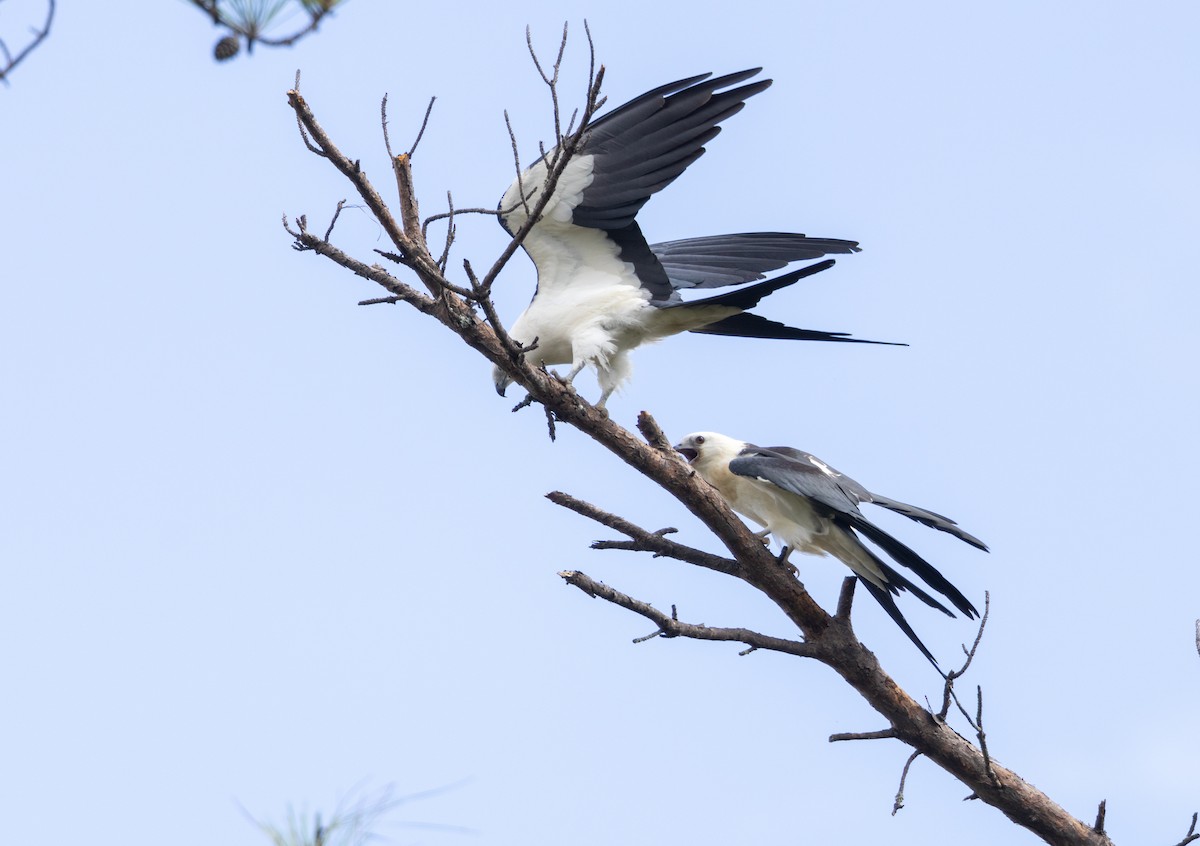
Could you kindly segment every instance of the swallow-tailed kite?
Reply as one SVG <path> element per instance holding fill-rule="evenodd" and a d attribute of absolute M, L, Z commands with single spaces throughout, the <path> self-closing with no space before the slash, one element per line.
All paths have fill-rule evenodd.
<path fill-rule="evenodd" d="M 773 534 L 790 550 L 819 554 L 829 554 L 846 564 L 870 593 L 927 658 L 937 666 L 936 660 L 910 627 L 893 598 L 906 589 L 932 607 L 954 616 L 943 604 L 879 558 L 855 534 L 860 533 L 917 576 L 970 619 L 979 613 L 968 599 L 936 569 L 913 550 L 866 519 L 857 507 L 862 503 L 874 503 L 930 527 L 948 533 L 986 552 L 986 544 L 959 528 L 954 521 L 933 512 L 874 494 L 811 454 L 788 447 L 763 448 L 716 433 L 706 432 L 690 434 L 675 447 L 699 474 L 721 494 L 731 508 L 766 528 L 761 535 Z"/>
<path fill-rule="evenodd" d="M 719 124 L 742 109 L 747 99 L 771 86 L 771 79 L 734 87 L 762 70 L 754 69 L 712 79 L 706 74 L 663 85 L 598 118 L 590 125 L 573 159 L 567 164 L 541 217 L 521 244 L 537 267 L 538 283 L 532 302 L 508 330 L 523 345 L 537 344 L 527 358 L 536 365 L 571 364 L 569 382 L 588 364 L 595 368 L 602 391 L 599 407 L 631 373 L 627 354 L 639 345 L 685 331 L 751 337 L 871 343 L 838 333 L 794 328 L 747 312 L 765 296 L 835 264 L 832 259 L 722 295 L 685 303 L 680 289 L 721 287 L 755 281 L 793 261 L 858 251 L 857 242 L 784 233 L 745 233 L 648 244 L 635 219 L 640 208 L 705 152 L 704 145 L 720 132 Z M 511 235 L 527 220 L 547 176 L 553 150 L 515 179 L 500 201 L 500 222 Z M 501 396 L 512 379 L 498 367 L 493 378 Z"/>

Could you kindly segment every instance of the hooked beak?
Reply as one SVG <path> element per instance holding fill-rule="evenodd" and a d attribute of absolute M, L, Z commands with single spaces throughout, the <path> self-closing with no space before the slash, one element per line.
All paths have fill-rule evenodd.
<path fill-rule="evenodd" d="M 499 396 L 504 397 L 508 386 L 513 381 L 505 371 L 498 367 L 494 367 L 493 372 L 493 380 L 496 391 Z"/>
<path fill-rule="evenodd" d="M 683 456 L 689 464 L 695 461 L 698 456 L 698 451 L 693 448 L 680 445 L 675 445 L 673 448 Z"/>

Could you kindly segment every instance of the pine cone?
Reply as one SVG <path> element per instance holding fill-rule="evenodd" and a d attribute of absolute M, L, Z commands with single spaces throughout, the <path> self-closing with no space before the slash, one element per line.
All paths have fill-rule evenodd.
<path fill-rule="evenodd" d="M 225 61 L 234 57 L 240 51 L 240 39 L 235 35 L 227 35 L 219 40 L 214 47 L 214 56 L 217 61 Z"/>

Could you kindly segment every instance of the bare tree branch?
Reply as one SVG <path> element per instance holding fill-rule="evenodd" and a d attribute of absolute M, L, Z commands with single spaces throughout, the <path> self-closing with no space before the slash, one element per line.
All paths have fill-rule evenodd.
<path fill-rule="evenodd" d="M 964 645 L 963 649 L 966 656 L 963 666 L 957 670 L 951 670 L 945 677 L 942 706 L 937 715 L 938 719 L 945 720 L 947 716 L 952 699 L 969 722 L 970 717 L 958 701 L 954 691 L 954 681 L 964 675 L 969 668 L 979 647 L 990 613 L 990 592 L 985 591 L 985 609 L 980 621 L 974 641 L 969 650 Z"/>
<path fill-rule="evenodd" d="M 864 740 L 887 739 L 896 739 L 897 736 L 894 730 L 890 729 L 878 730 L 880 731 L 845 733 L 835 733 L 829 737 L 829 743 L 838 742 Z"/>
<path fill-rule="evenodd" d="M 736 561 L 667 540 L 663 535 L 677 531 L 673 529 L 664 529 L 657 532 L 650 532 L 622 518 L 604 511 L 593 505 L 561 492 L 556 491 L 546 495 L 548 499 L 556 504 L 569 509 L 624 534 L 633 539 L 631 543 L 615 541 L 598 541 L 592 544 L 592 549 L 621 549 L 650 552 L 657 556 L 669 557 L 729 575 L 737 575 L 738 565 Z"/>
<path fill-rule="evenodd" d="M 1188 846 L 1188 844 L 1200 839 L 1200 833 L 1196 832 L 1199 813 L 1193 813 L 1190 826 L 1184 837 L 1174 846 Z"/>
<path fill-rule="evenodd" d="M 407 153 L 410 159 L 414 154 L 426 130 L 432 110 L 437 98 L 434 95 L 430 100 L 423 118 L 421 126 L 416 137 Z"/>
<path fill-rule="evenodd" d="M 906 780 L 912 764 L 922 753 L 919 750 L 911 753 L 902 770 L 900 782 L 894 800 L 892 812 L 892 816 L 895 816 L 898 811 L 904 807 L 904 793 Z"/>
<path fill-rule="evenodd" d="M 3 57 L 3 63 L 0 67 L 0 82 L 8 83 L 8 77 L 13 69 L 46 39 L 50 33 L 50 29 L 56 10 L 56 0 L 48 0 L 46 17 L 41 29 L 30 28 L 31 40 L 15 54 L 11 53 L 4 41 L 0 39 L 0 53 Z"/>
<path fill-rule="evenodd" d="M 741 642 L 756 649 L 762 649 L 785 653 L 800 657 L 815 657 L 816 653 L 809 644 L 768 636 L 742 628 L 711 628 L 706 626 L 680 622 L 672 615 L 665 614 L 647 603 L 633 598 L 591 578 L 579 571 L 562 571 L 558 574 L 569 584 L 578 588 L 594 598 L 600 598 L 645 617 L 658 625 L 658 631 L 652 636 L 672 637 L 684 637 L 701 640 Z M 638 638 L 639 642 L 650 638 Z"/>

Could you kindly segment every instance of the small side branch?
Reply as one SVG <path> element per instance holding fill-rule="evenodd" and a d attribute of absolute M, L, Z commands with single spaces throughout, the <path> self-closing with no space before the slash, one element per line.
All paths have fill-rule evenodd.
<path fill-rule="evenodd" d="M 898 811 L 904 807 L 904 793 L 906 780 L 912 763 L 922 754 L 919 750 L 913 752 L 907 760 L 903 768 L 899 785 L 894 801 L 892 812 L 892 816 L 895 816 Z"/>
<path fill-rule="evenodd" d="M 829 737 L 829 743 L 838 742 L 864 740 L 889 739 L 897 739 L 897 734 L 892 728 L 883 730 L 868 732 L 853 732 L 835 733 Z"/>
<path fill-rule="evenodd" d="M 1199 813 L 1194 813 L 1192 817 L 1190 826 L 1186 834 L 1182 840 L 1178 842 L 1175 846 L 1186 846 L 1200 839 L 1200 833 L 1196 832 Z"/>
<path fill-rule="evenodd" d="M 591 578 L 580 571 L 562 571 L 558 574 L 569 584 L 578 588 L 594 598 L 600 598 L 645 617 L 653 622 L 658 628 L 656 635 L 669 638 L 684 637 L 701 640 L 739 642 L 751 647 L 750 651 L 762 649 L 803 657 L 816 657 L 817 651 L 810 644 L 768 636 L 742 628 L 712 628 L 702 625 L 684 623 L 644 602 L 633 598 Z"/>
<path fill-rule="evenodd" d="M 290 224 L 285 214 L 283 221 L 283 227 L 294 239 L 293 247 L 299 251 L 311 251 L 331 259 L 336 263 L 351 270 L 357 275 L 381 285 L 393 295 L 383 301 L 390 302 L 403 301 L 409 303 L 424 313 L 431 313 L 435 307 L 435 301 L 409 286 L 399 281 L 379 265 L 368 265 L 350 256 L 327 241 L 311 233 L 308 229 L 307 219 L 303 215 Z"/>
<path fill-rule="evenodd" d="M 652 415 L 648 411 L 642 410 L 637 417 L 637 427 L 649 445 L 662 453 L 677 458 L 678 456 L 666 435 Z"/>
<path fill-rule="evenodd" d="M 538 221 L 546 206 L 552 198 L 556 185 L 567 165 L 581 146 L 593 116 L 602 103 L 600 92 L 604 76 L 604 68 L 602 64 L 590 81 L 583 112 L 578 129 L 574 132 L 563 137 L 548 160 L 549 171 L 540 189 L 540 195 L 536 203 L 526 212 L 526 219 L 484 277 L 480 286 L 487 293 L 495 279 L 523 242 L 532 228 Z M 517 156 L 515 135 L 513 137 L 514 156 L 518 167 L 517 182 L 521 185 L 520 165 Z"/>
<path fill-rule="evenodd" d="M 0 55 L 2 55 L 2 65 L 0 65 L 0 81 L 7 84 L 9 73 L 48 37 L 50 29 L 56 10 L 56 0 L 48 0 L 46 20 L 40 29 L 31 29 L 32 40 L 15 54 L 11 53 L 4 42 L 0 39 Z"/>
<path fill-rule="evenodd" d="M 396 167 L 398 180 L 407 176 L 407 182 L 400 189 L 405 227 L 399 224 L 356 160 L 351 160 L 340 151 L 316 119 L 310 107 L 296 87 L 287 92 L 288 101 L 295 113 L 309 149 L 329 160 L 353 185 L 408 265 L 415 270 L 432 293 L 441 294 L 441 288 L 438 282 L 442 277 L 435 261 L 426 248 L 420 234 L 419 220 L 414 224 L 411 219 L 415 212 L 415 199 L 409 204 L 404 202 L 405 196 L 412 198 L 411 167 L 405 170 L 400 166 Z M 393 161 L 403 159 L 406 166 L 408 161 L 402 154 Z M 410 236 L 415 231 L 417 239 Z"/>
<path fill-rule="evenodd" d="M 426 130 L 432 110 L 437 98 L 435 96 L 431 97 L 424 116 L 421 126 L 415 139 L 410 149 L 408 150 L 407 155 L 410 159 L 414 154 Z"/>
<path fill-rule="evenodd" d="M 591 546 L 595 549 L 620 549 L 649 552 L 657 556 L 668 557 L 729 575 L 737 575 L 740 568 L 736 561 L 699 550 L 667 539 L 663 536 L 674 529 L 650 532 L 618 516 L 605 511 L 596 506 L 559 491 L 548 493 L 547 498 L 552 502 L 602 524 L 631 538 L 633 542 L 609 541 L 598 541 Z"/>
<path fill-rule="evenodd" d="M 942 706 L 936 716 L 940 720 L 944 721 L 947 717 L 952 700 L 970 723 L 972 719 L 958 700 L 954 690 L 954 681 L 964 675 L 971 665 L 979 646 L 990 615 L 990 592 L 985 591 L 985 608 L 973 643 L 969 650 L 964 645 L 963 649 L 966 659 L 962 667 L 956 670 L 951 670 L 946 676 L 943 693 L 943 701 Z M 973 722 L 972 728 L 978 728 Z"/>

